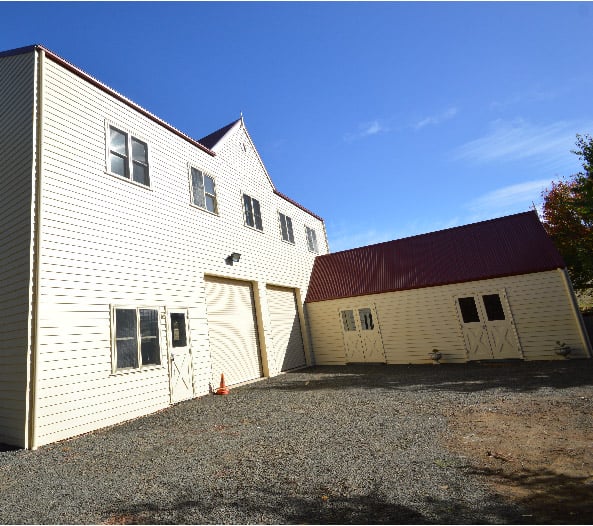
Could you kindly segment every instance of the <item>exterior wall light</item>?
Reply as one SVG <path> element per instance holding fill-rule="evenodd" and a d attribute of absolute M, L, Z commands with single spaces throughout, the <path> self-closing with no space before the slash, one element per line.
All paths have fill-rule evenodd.
<path fill-rule="evenodd" d="M 232 252 L 225 260 L 227 264 L 232 266 L 234 263 L 238 263 L 240 260 L 241 254 L 236 252 Z"/>

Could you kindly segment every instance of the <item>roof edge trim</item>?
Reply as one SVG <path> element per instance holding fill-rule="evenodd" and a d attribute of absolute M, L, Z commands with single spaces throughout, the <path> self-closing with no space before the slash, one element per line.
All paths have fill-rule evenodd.
<path fill-rule="evenodd" d="M 292 204 L 310 215 L 322 222 L 324 222 L 323 218 L 322 218 L 305 207 L 274 188 L 273 193 Z"/>
<path fill-rule="evenodd" d="M 159 125 L 213 157 L 217 154 L 187 135 L 129 99 L 101 82 L 64 59 L 42 45 L 38 44 L 15 49 L 0 53 L 0 57 L 21 54 L 35 50 L 43 51 L 48 58 L 90 84 L 118 100 Z"/>
<path fill-rule="evenodd" d="M 0 52 L 0 58 L 12 56 L 15 56 L 26 53 L 31 52 L 42 47 L 36 43 L 35 45 L 31 45 L 13 49 Z"/>

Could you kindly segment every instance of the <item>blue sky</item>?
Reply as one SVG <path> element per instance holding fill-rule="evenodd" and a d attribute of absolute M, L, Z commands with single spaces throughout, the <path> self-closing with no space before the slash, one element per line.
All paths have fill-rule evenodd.
<path fill-rule="evenodd" d="M 592 3 L 550 2 L 453 3 L 319 2 L 290 3 L 260 2 L 0 3 L 0 51 L 38 42 L 196 139 L 244 115 L 247 127 L 277 188 L 324 218 L 332 252 L 528 210 L 549 183 L 579 171 L 580 163 L 572 152 L 576 134 L 593 133 Z"/>

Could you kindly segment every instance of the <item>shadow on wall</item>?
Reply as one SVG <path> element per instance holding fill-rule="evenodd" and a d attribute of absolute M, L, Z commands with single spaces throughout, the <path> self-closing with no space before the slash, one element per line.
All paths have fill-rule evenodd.
<path fill-rule="evenodd" d="M 285 354 L 281 368 L 281 371 L 288 371 L 291 369 L 302 367 L 307 364 L 304 352 L 300 321 L 298 315 L 294 316 L 292 324 L 288 338 L 287 349 L 297 349 L 299 350 L 292 355 L 289 351 Z"/>
<path fill-rule="evenodd" d="M 496 362 L 457 364 L 425 365 L 368 365 L 318 366 L 294 372 L 289 372 L 284 376 L 273 378 L 263 383 L 253 384 L 250 389 L 273 389 L 289 391 L 336 390 L 355 387 L 369 389 L 381 389 L 415 391 L 446 391 L 466 393 L 483 391 L 496 388 L 501 388 L 516 392 L 529 392 L 545 387 L 559 389 L 580 386 L 593 386 L 593 360 L 587 359 L 532 362 Z"/>
<path fill-rule="evenodd" d="M 587 314 L 583 314 L 583 318 L 588 335 L 591 342 L 593 345 L 593 312 Z"/>

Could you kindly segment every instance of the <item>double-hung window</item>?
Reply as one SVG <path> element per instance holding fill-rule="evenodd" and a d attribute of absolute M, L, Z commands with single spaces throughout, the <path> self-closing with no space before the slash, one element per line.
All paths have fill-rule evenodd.
<path fill-rule="evenodd" d="M 247 195 L 243 193 L 243 201 L 245 220 L 245 224 L 249 226 L 258 230 L 263 231 L 263 226 L 261 214 L 260 204 L 258 200 Z"/>
<path fill-rule="evenodd" d="M 318 248 L 315 230 L 308 227 L 304 227 L 306 228 L 306 233 L 308 248 L 311 252 L 318 253 Z"/>
<path fill-rule="evenodd" d="M 193 204 L 212 213 L 217 213 L 217 203 L 214 179 L 208 175 L 197 169 L 192 167 L 191 172 L 192 200 Z"/>
<path fill-rule="evenodd" d="M 128 179 L 145 186 L 150 186 L 148 155 L 148 148 L 147 144 L 126 132 L 109 125 L 109 148 L 108 169 L 110 173 Z"/>
<path fill-rule="evenodd" d="M 279 216 L 281 231 L 281 235 L 283 240 L 288 242 L 294 245 L 294 237 L 291 218 L 279 212 Z"/>
<path fill-rule="evenodd" d="M 113 313 L 114 330 L 113 353 L 113 370 L 137 369 L 151 365 L 161 365 L 159 335 L 159 314 L 158 309 L 144 308 L 115 307 Z"/>

